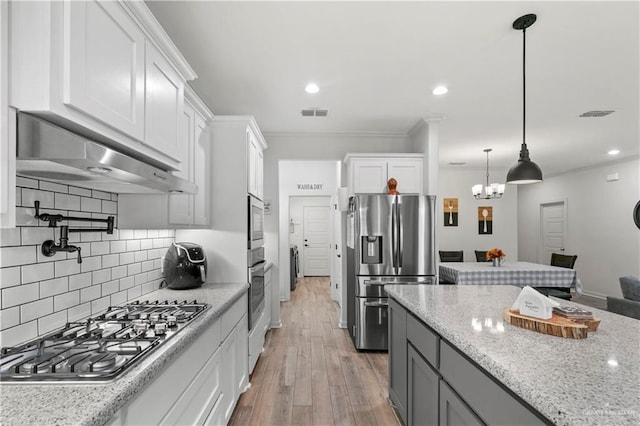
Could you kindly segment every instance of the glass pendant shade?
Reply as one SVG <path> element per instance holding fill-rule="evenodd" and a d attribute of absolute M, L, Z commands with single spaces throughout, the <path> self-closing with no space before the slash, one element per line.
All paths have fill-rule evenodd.
<path fill-rule="evenodd" d="M 505 189 L 505 184 L 493 183 L 489 184 L 489 160 L 488 156 L 492 149 L 485 149 L 484 151 L 487 155 L 486 183 L 486 185 L 478 184 L 472 186 L 472 192 L 473 196 L 477 199 L 482 199 L 501 198 L 504 193 Z M 484 196 L 482 192 L 484 188 Z"/>

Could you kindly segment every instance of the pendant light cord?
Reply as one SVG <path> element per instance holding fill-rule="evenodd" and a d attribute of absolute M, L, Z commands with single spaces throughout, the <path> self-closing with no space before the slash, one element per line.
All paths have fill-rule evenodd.
<path fill-rule="evenodd" d="M 523 78 L 523 138 L 522 140 L 523 150 L 526 146 L 526 140 L 525 136 L 526 124 L 526 65 L 525 67 L 526 61 L 526 28 L 522 28 L 523 34 L 523 68 L 522 72 Z"/>

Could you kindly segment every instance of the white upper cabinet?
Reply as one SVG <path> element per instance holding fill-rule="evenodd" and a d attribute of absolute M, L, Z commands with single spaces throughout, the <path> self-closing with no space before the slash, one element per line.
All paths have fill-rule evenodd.
<path fill-rule="evenodd" d="M 65 4 L 65 27 L 63 52 L 68 61 L 63 70 L 64 103 L 69 105 L 138 140 L 144 140 L 145 62 L 145 37 L 142 31 L 116 2 L 73 1 Z"/>
<path fill-rule="evenodd" d="M 389 154 L 347 154 L 344 160 L 348 169 L 348 187 L 350 193 L 387 193 L 387 181 L 393 177 L 397 182 L 397 191 L 402 194 L 423 194 L 423 162 L 424 156 L 420 154 Z"/>
<path fill-rule="evenodd" d="M 180 148 L 180 119 L 182 115 L 184 92 L 184 82 L 174 70 L 170 64 L 151 43 L 147 43 L 146 54 L 146 86 L 145 109 L 145 136 L 144 140 L 147 145 L 171 157 L 177 159 Z"/>
<path fill-rule="evenodd" d="M 211 175 L 210 171 L 211 167 L 211 133 L 204 118 L 200 115 L 196 113 L 194 129 L 195 131 L 194 143 L 193 166 L 193 180 L 198 186 L 198 193 L 194 196 L 194 225 L 208 225 L 210 221 L 211 189 Z"/>
<path fill-rule="evenodd" d="M 262 200 L 264 195 L 263 172 L 263 166 L 264 162 L 263 155 L 263 147 L 259 142 L 254 132 L 249 128 L 247 128 L 247 137 L 248 155 L 247 162 L 248 166 L 247 173 L 247 192 Z"/>
<path fill-rule="evenodd" d="M 49 120 L 109 145 L 116 149 L 134 152 L 167 170 L 180 170 L 180 123 L 182 116 L 184 86 L 186 81 L 194 79 L 196 75 L 143 2 L 107 1 L 88 0 L 78 1 L 67 0 L 50 2 L 29 2 L 15 1 L 9 3 L 10 25 L 10 107 L 43 115 Z"/>

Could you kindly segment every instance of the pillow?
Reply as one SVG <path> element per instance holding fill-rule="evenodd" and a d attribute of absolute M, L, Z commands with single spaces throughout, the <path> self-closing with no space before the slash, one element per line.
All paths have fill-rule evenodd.
<path fill-rule="evenodd" d="M 619 278 L 621 288 L 623 296 L 626 299 L 637 301 L 640 301 L 640 281 L 637 277 L 629 276 Z"/>

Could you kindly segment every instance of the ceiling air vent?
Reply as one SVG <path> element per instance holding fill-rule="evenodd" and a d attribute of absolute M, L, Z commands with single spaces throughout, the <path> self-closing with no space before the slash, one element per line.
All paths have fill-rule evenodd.
<path fill-rule="evenodd" d="M 301 110 L 302 116 L 307 117 L 327 117 L 328 115 L 328 110 L 323 110 L 315 108 L 313 109 L 305 109 Z"/>
<path fill-rule="evenodd" d="M 612 113 L 616 111 L 613 110 L 596 110 L 592 111 L 589 111 L 581 114 L 579 117 L 603 117 Z"/>

